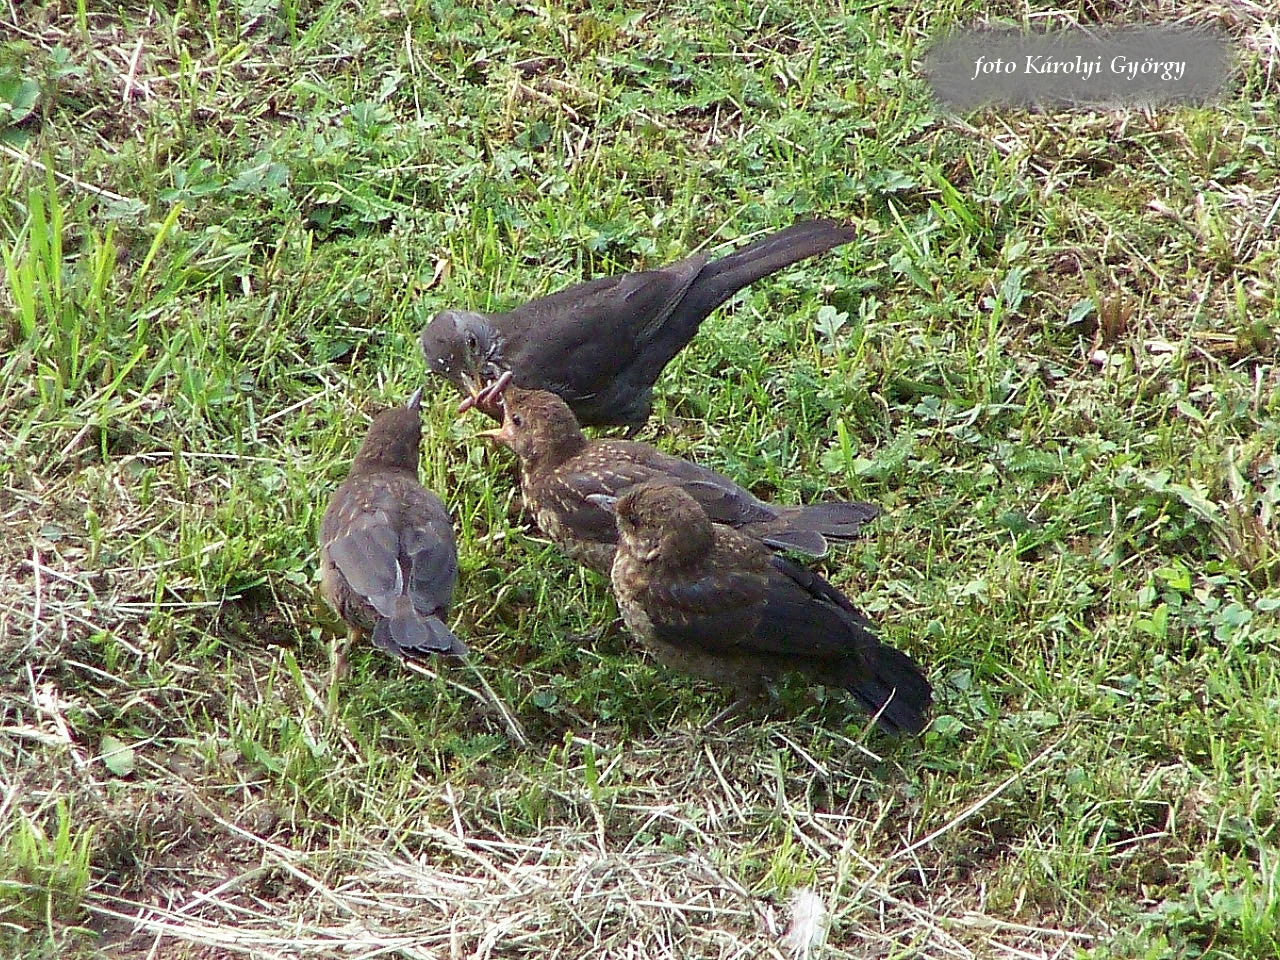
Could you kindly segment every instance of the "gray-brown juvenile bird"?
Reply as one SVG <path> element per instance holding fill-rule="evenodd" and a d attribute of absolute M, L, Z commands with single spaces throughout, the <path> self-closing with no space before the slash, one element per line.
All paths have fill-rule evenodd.
<path fill-rule="evenodd" d="M 456 545 L 451 520 L 440 499 L 418 483 L 420 435 L 420 388 L 403 407 L 385 411 L 374 420 L 345 480 L 330 499 L 320 527 L 322 592 L 328 602 L 349 627 L 348 642 L 370 634 L 375 647 L 401 657 L 413 658 L 436 653 L 462 655 L 467 649 L 444 623 L 457 581 Z M 335 675 L 342 673 L 342 655 L 335 650 Z"/>
<path fill-rule="evenodd" d="M 524 390 L 511 385 L 502 394 L 503 428 L 486 432 L 513 450 L 521 463 L 521 486 L 525 504 L 541 529 L 571 557 L 607 576 L 612 566 L 618 531 L 611 511 L 590 498 L 595 495 L 619 496 L 633 485 L 659 478 L 683 488 L 714 521 L 734 527 L 772 547 L 821 556 L 828 550 L 828 540 L 849 541 L 880 511 L 872 504 L 842 501 L 801 506 L 777 506 L 761 501 L 732 480 L 709 469 L 665 453 L 643 442 L 615 439 L 587 440 L 566 402 L 551 392 Z"/>
<path fill-rule="evenodd" d="M 880 727 L 891 734 L 918 734 L 924 727 L 933 692 L 921 669 L 906 655 L 878 641 L 869 622 L 844 595 L 818 575 L 768 551 L 762 544 L 732 528 L 712 523 L 698 502 L 678 487 L 652 481 L 632 488 L 613 503 L 620 540 L 610 578 L 620 610 L 629 629 L 669 667 L 736 688 L 740 696 L 758 695 L 769 681 L 794 670 L 822 683 L 843 688 L 875 716 Z"/>
<path fill-rule="evenodd" d="M 741 288 L 793 264 L 851 241 L 855 235 L 853 227 L 826 220 L 806 221 L 763 238 L 713 262 L 702 253 L 657 269 L 599 278 L 529 302 L 506 313 L 489 314 L 448 309 L 436 315 L 420 335 L 428 370 L 474 396 L 483 386 L 510 371 L 517 386 L 553 391 L 567 402 L 583 426 L 642 425 L 649 417 L 653 384 L 666 365 L 693 338 L 703 320 Z"/>

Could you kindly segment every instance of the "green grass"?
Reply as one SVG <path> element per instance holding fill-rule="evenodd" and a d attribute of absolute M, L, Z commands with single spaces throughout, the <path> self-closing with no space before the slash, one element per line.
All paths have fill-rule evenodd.
<path fill-rule="evenodd" d="M 1280 851 L 1275 804 L 1280 766 L 1280 394 L 1276 230 L 1280 93 L 1273 74 L 1275 23 L 1238 5 L 1225 15 L 1241 55 L 1235 87 L 1220 105 L 1161 111 L 937 115 L 911 63 L 948 24 L 1023 15 L 1023 5 L 670 4 L 658 7 L 269 0 L 263 3 L 21 4 L 0 14 L 0 254 L 0 952 L 13 957 L 785 956 L 791 896 L 810 887 L 830 911 L 824 957 L 1269 958 L 1280 949 Z M 335 717 L 324 710 L 331 617 L 317 595 L 315 528 L 372 414 L 422 382 L 415 334 L 437 308 L 504 308 L 586 277 L 653 265 L 816 215 L 842 216 L 863 227 L 854 244 L 757 284 L 712 318 L 661 379 L 648 440 L 721 469 L 785 503 L 833 495 L 872 499 L 886 510 L 867 538 L 822 565 L 928 671 L 938 693 L 933 725 L 919 742 L 886 743 L 838 698 L 793 685 L 775 708 L 705 730 L 727 694 L 666 672 L 633 648 L 602 582 L 561 557 L 522 521 L 509 457 L 486 446 L 443 391 L 430 403 L 422 474 L 456 516 L 462 557 L 455 626 L 475 650 L 474 666 L 441 663 L 423 674 L 359 649 Z M 1125 16 L 1213 22 L 1219 6 L 1170 1 Z M 1097 21 L 1088 4 L 1053 14 Z"/>

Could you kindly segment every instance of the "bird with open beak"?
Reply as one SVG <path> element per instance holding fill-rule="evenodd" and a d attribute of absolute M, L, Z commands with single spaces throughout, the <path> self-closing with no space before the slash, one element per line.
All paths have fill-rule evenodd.
<path fill-rule="evenodd" d="M 465 655 L 467 649 L 445 624 L 458 577 L 453 523 L 440 498 L 420 485 L 418 473 L 421 432 L 419 388 L 403 406 L 382 412 L 372 423 L 347 476 L 328 502 L 320 527 L 320 565 L 322 595 L 348 626 L 346 644 L 334 643 L 334 680 L 345 674 L 345 645 L 370 635 L 375 647 L 405 659 L 435 654 Z"/>
<path fill-rule="evenodd" d="M 485 393 L 485 386 L 506 375 L 519 387 L 552 391 L 564 399 L 583 426 L 621 425 L 636 429 L 649 418 L 653 385 L 664 368 L 695 335 L 704 319 L 743 287 L 798 262 L 849 242 L 857 235 L 851 226 L 827 220 L 810 220 L 780 230 L 712 262 L 704 252 L 657 269 L 598 278 L 534 300 L 508 312 L 491 314 L 452 309 L 439 312 L 422 331 L 420 342 L 430 373 L 443 377 L 468 396 L 463 408 Z"/>
<path fill-rule="evenodd" d="M 829 540 L 848 541 L 880 512 L 873 504 L 844 501 L 798 506 L 778 506 L 761 501 L 730 478 L 641 442 L 621 439 L 587 439 L 566 402 L 553 393 L 508 386 L 502 393 L 503 427 L 483 432 L 511 449 L 519 459 L 523 501 L 542 531 L 574 559 L 607 576 L 612 566 L 617 533 L 612 513 L 591 499 L 593 494 L 617 496 L 643 481 L 660 479 L 680 487 L 693 497 L 714 521 L 738 528 L 771 548 L 822 556 L 827 552 Z"/>

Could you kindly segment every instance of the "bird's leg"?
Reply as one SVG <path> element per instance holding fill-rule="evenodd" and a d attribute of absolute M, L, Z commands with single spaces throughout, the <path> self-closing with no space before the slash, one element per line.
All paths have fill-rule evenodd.
<path fill-rule="evenodd" d="M 738 686 L 735 690 L 735 699 L 726 707 L 705 724 L 706 728 L 713 727 L 739 714 L 754 701 L 766 696 L 771 706 L 776 706 L 778 699 L 778 690 L 769 678 L 761 677 L 756 680 Z"/>
<path fill-rule="evenodd" d="M 728 706 L 715 715 L 703 725 L 706 730 L 717 726 L 729 719 L 738 715 L 747 706 L 749 698 L 738 694 Z"/>
<path fill-rule="evenodd" d="M 351 626 L 344 636 L 335 635 L 331 644 L 330 655 L 330 674 L 327 694 L 328 698 L 328 710 L 331 716 L 336 714 L 339 686 L 349 677 L 349 665 L 347 659 L 347 653 L 352 643 L 361 640 L 363 633 L 359 628 Z"/>
<path fill-rule="evenodd" d="M 769 679 L 765 679 L 762 683 L 760 689 L 756 691 L 757 696 L 763 696 L 767 699 L 768 705 L 768 709 L 772 712 L 781 707 L 783 703 L 781 693 L 776 683 Z"/>

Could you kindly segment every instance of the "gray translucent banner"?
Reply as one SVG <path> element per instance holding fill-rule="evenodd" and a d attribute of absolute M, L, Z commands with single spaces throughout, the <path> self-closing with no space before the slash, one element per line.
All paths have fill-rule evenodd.
<path fill-rule="evenodd" d="M 1008 31 L 983 31 L 952 35 L 931 47 L 923 59 L 924 72 L 941 107 L 962 112 L 989 104 L 1099 107 L 1203 103 L 1220 95 L 1231 67 L 1231 51 L 1228 37 L 1218 32 L 1180 28 L 1149 27 L 1100 30 L 1075 29 L 1043 34 L 1030 34 Z"/>

